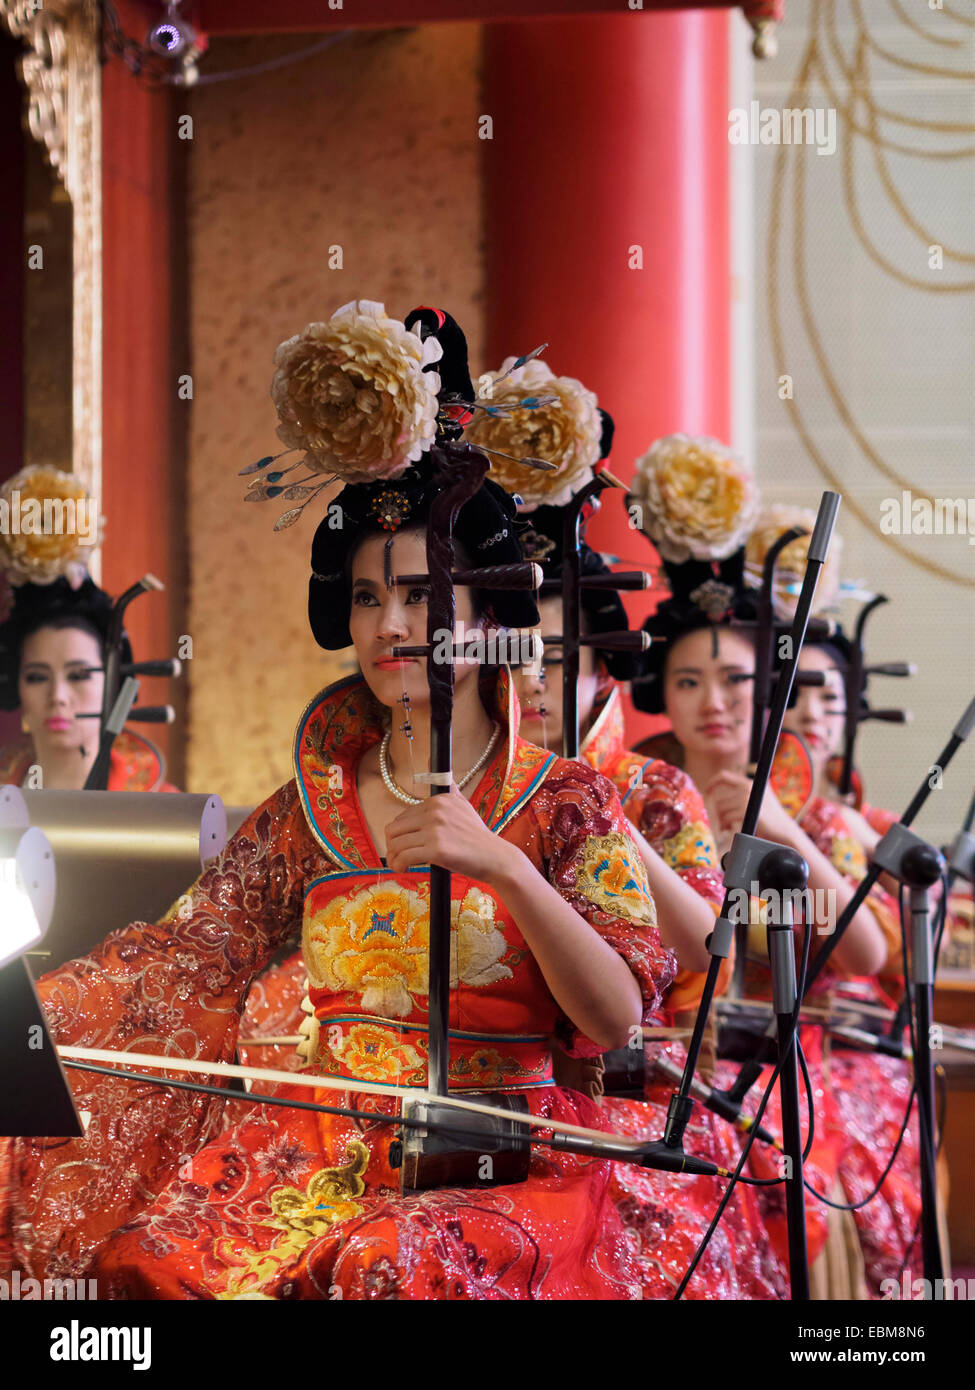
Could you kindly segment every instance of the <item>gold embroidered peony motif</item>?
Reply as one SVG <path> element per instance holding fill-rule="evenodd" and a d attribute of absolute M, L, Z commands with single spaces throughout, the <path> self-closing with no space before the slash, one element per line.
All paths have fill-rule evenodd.
<path fill-rule="evenodd" d="M 337 1025 L 326 1025 L 325 1034 L 331 1054 L 342 1066 L 345 1072 L 364 1081 L 395 1084 L 412 1084 L 414 1080 L 422 1083 L 426 1077 L 426 1058 L 412 1046 L 381 1025 L 359 1023 L 350 1026 L 332 1042 Z"/>
<path fill-rule="evenodd" d="M 840 872 L 857 880 L 863 879 L 866 872 L 866 858 L 862 847 L 858 840 L 849 836 L 837 836 L 833 841 L 830 848 L 830 859 L 834 867 Z"/>
<path fill-rule="evenodd" d="M 348 896 L 337 896 L 305 922 L 303 946 L 311 987 L 335 993 L 358 993 L 363 1009 L 383 1017 L 406 1018 L 415 1006 L 414 995 L 426 995 L 428 988 L 429 912 L 429 885 L 421 883 L 417 892 L 390 881 L 369 885 Z"/>
<path fill-rule="evenodd" d="M 362 1141 L 352 1140 L 345 1153 L 352 1155 L 343 1166 L 320 1170 L 312 1176 L 305 1192 L 290 1186 L 270 1193 L 270 1205 L 276 1219 L 272 1224 L 305 1234 L 308 1239 L 326 1233 L 329 1227 L 337 1221 L 349 1219 L 361 1213 L 362 1207 L 352 1199 L 365 1193 L 365 1184 L 361 1176 L 369 1163 L 369 1150 Z"/>
<path fill-rule="evenodd" d="M 688 822 L 673 836 L 662 844 L 662 857 L 671 868 L 695 866 L 714 866 L 716 859 L 716 850 L 709 829 L 700 822 Z"/>
<path fill-rule="evenodd" d="M 358 994 L 363 1010 L 387 1018 L 407 1018 L 429 989 L 429 883 L 420 881 L 416 891 L 389 880 L 356 890 L 348 897 L 336 898 L 306 919 L 303 944 L 312 990 Z M 512 969 L 500 962 L 508 947 L 503 933 L 495 923 L 495 901 L 487 894 L 472 886 L 460 901 L 451 902 L 452 919 L 450 985 L 486 986 L 511 977 Z"/>
<path fill-rule="evenodd" d="M 360 1140 L 351 1140 L 346 1148 L 347 1162 L 339 1167 L 319 1170 L 311 1178 L 305 1191 L 292 1187 L 279 1188 L 268 1195 L 273 1217 L 267 1224 L 284 1233 L 268 1251 L 242 1251 L 233 1240 L 215 1242 L 215 1253 L 236 1271 L 228 1277 L 225 1290 L 216 1293 L 219 1300 L 266 1300 L 271 1297 L 263 1293 L 263 1287 L 277 1275 L 282 1266 L 293 1261 L 314 1238 L 326 1234 L 333 1224 L 360 1215 L 364 1208 L 354 1199 L 365 1194 L 363 1176 L 369 1161 L 369 1150 Z"/>
<path fill-rule="evenodd" d="M 583 846 L 583 859 L 576 869 L 576 890 L 606 912 L 644 925 L 656 925 L 656 914 L 645 869 L 630 838 L 619 831 L 598 837 L 588 837 Z"/>
<path fill-rule="evenodd" d="M 506 939 L 494 922 L 495 902 L 489 895 L 472 886 L 459 903 L 455 901 L 451 904 L 452 924 L 450 974 L 450 987 L 456 987 L 459 982 L 477 987 L 488 985 L 512 977 L 512 970 L 501 962 L 507 947 Z"/>

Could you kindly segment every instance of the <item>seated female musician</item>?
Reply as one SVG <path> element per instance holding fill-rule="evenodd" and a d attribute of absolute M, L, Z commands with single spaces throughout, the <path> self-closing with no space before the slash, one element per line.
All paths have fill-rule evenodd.
<path fill-rule="evenodd" d="M 826 641 L 806 645 L 800 655 L 799 670 L 823 672 L 827 683 L 821 687 L 801 686 L 785 721 L 787 728 L 802 740 L 812 772 L 809 796 L 786 798 L 792 812 L 823 853 L 853 882 L 863 878 L 879 835 L 854 808 L 841 804 L 826 773 L 830 762 L 842 750 L 846 697 L 845 670 L 853 652 L 848 638 L 839 630 Z M 829 1061 L 830 1086 L 836 1103 L 834 1128 L 843 1147 L 839 1170 L 846 1202 L 857 1203 L 873 1191 L 888 1164 L 901 1131 L 911 1092 L 911 1074 L 907 1061 L 834 1042 Z M 878 1297 L 885 1279 L 898 1280 L 906 1263 L 919 1260 L 917 1242 L 920 1213 L 920 1163 L 916 1120 L 912 1119 L 878 1197 L 853 1214 L 864 1259 L 867 1287 Z M 893 903 L 877 917 L 886 934 L 887 958 L 877 977 L 851 982 L 853 998 L 869 1005 L 893 1005 L 903 991 L 903 955 L 899 918 Z M 939 1157 L 939 1180 L 946 1189 L 947 1171 Z M 874 897 L 883 900 L 879 887 Z"/>
<path fill-rule="evenodd" d="M 53 790 L 82 790 L 98 753 L 106 648 L 111 624 L 112 600 L 89 578 L 83 562 L 91 546 L 80 542 L 78 529 L 49 534 L 39 530 L 16 531 L 9 527 L 0 537 L 0 567 L 12 591 L 7 616 L 0 626 L 0 709 L 21 711 L 22 737 L 0 749 L 0 783 Z M 109 791 L 177 791 L 165 781 L 163 757 L 152 743 L 126 729 L 115 738 L 110 758 Z M 76 517 L 89 502 L 78 480 L 56 468 L 35 466 L 24 469 L 4 484 L 0 494 L 9 506 L 36 506 L 40 516 L 45 503 L 71 503 Z M 132 661 L 128 638 L 124 636 L 124 660 Z"/>
<path fill-rule="evenodd" d="M 683 970 L 705 971 L 710 961 L 704 942 L 714 925 L 714 912 L 707 904 L 721 905 L 721 874 L 702 799 L 688 776 L 659 759 L 649 760 L 626 749 L 619 685 L 639 672 L 639 663 L 630 653 L 580 647 L 577 695 L 581 757 L 614 782 L 642 855 L 656 903 L 662 940 L 676 952 Z M 562 650 L 550 641 L 562 631 L 562 599 L 543 595 L 539 602 L 541 634 L 547 641 L 542 665 L 523 667 L 516 678 L 524 730 L 540 745 L 557 752 L 562 746 Z M 581 622 L 582 636 L 627 629 L 627 614 L 615 591 L 583 590 Z M 522 538 L 527 554 L 537 559 L 534 539 L 552 519 L 558 527 L 557 508 L 539 508 L 529 519 L 532 528 Z M 581 549 L 584 574 L 609 574 L 609 567 L 583 542 Z M 559 581 L 561 570 L 557 555 L 541 559 L 547 580 Z"/>
<path fill-rule="evenodd" d="M 653 640 L 644 676 L 633 683 L 634 705 L 648 713 L 666 715 L 672 729 L 645 742 L 638 748 L 682 767 L 702 791 L 719 849 L 724 850 L 741 825 L 751 781 L 747 778 L 755 655 L 752 633 L 756 614 L 754 593 L 745 586 L 744 544 L 757 504 L 753 476 L 715 441 L 674 436 L 659 441 L 638 463 L 630 511 L 660 553 L 671 595 L 643 625 Z M 790 816 L 770 787 L 763 801 L 756 834 L 793 847 L 807 860 L 812 903 L 833 903 L 838 913 L 853 895 L 850 885 Z M 837 965 L 850 973 L 877 970 L 885 957 L 884 934 L 870 905 L 861 907 L 837 952 Z M 816 1140 L 807 1162 L 807 1176 L 820 1191 L 829 1193 L 836 1179 L 839 1143 L 827 1131 L 827 1098 L 817 1084 Z M 816 1290 L 823 1290 L 827 1258 L 817 1260 L 826 1242 L 828 1220 L 822 1206 L 807 1204 L 808 1246 Z M 773 1190 L 759 1193 L 758 1202 L 783 1269 L 788 1247 L 780 1196 Z M 751 1167 L 761 1177 L 778 1172 L 777 1158 L 753 1144 Z M 779 1130 L 777 1095 L 773 1095 L 764 1122 L 774 1133 Z M 829 930 L 830 920 L 812 922 L 813 931 Z M 761 1095 L 764 1085 L 757 1082 L 749 1100 Z M 747 993 L 755 994 L 759 985 L 749 977 Z"/>
<path fill-rule="evenodd" d="M 258 1104 L 227 1130 L 222 1102 L 132 1081 L 71 1077 L 79 1105 L 93 1114 L 86 1138 L 57 1146 L 12 1140 L 3 1167 L 8 1210 L 1 1226 L 14 1263 L 44 1273 L 90 1270 L 108 1297 L 221 1298 L 639 1298 L 638 1262 L 609 1195 L 609 1163 L 535 1150 L 526 1181 L 496 1188 L 445 1188 L 400 1197 L 392 1156 L 400 1098 L 369 1089 L 376 1083 L 424 1086 L 427 1070 L 429 863 L 453 870 L 450 1089 L 523 1095 L 534 1115 L 606 1129 L 591 1101 L 552 1085 L 547 1038 L 557 1028 L 583 1054 L 619 1045 L 651 1014 L 674 973 L 673 956 L 659 943 L 651 896 L 613 787 L 589 767 L 567 763 L 521 740 L 504 671 L 482 689 L 476 664 L 457 665 L 452 744 L 458 781 L 447 795 L 426 796 L 429 692 L 423 663 L 391 658 L 392 647 L 425 642 L 427 588 L 393 579 L 426 571 L 425 529 L 435 488 L 423 449 L 452 431 L 458 408 L 450 385 L 466 364 L 447 358 L 439 378 L 424 371 L 442 356 L 431 326 L 456 350 L 460 330 L 436 310 L 410 317 L 415 333 L 385 316 L 382 306 L 360 300 L 281 346 L 274 389 L 286 443 L 307 429 L 350 471 L 388 475 L 344 488 L 313 541 L 308 613 L 315 638 L 330 651 L 353 643 L 363 673 L 315 695 L 298 722 L 294 777 L 258 807 L 178 907 L 157 925 L 135 924 L 38 985 L 59 1043 L 97 1038 L 102 1045 L 225 1060 L 232 1056 L 246 989 L 299 922 L 319 1034 L 313 1064 L 324 1077 L 351 1082 L 351 1093 L 281 1086 L 277 1095 L 366 1110 L 366 1120 Z M 490 566 L 520 559 L 510 500 L 487 483 L 457 515 L 458 561 Z M 530 626 L 536 613 L 526 594 L 456 589 L 457 616 L 469 629 L 482 603 L 495 621 Z M 351 395 L 364 413 L 332 406 Z"/>
<path fill-rule="evenodd" d="M 643 660 L 621 652 L 582 645 L 577 693 L 581 758 L 615 783 L 654 893 L 661 939 L 675 951 L 682 969 L 665 995 L 660 1020 L 663 1025 L 692 1024 L 710 957 L 704 944 L 723 900 L 723 883 L 703 801 L 688 774 L 658 758 L 647 759 L 625 748 L 620 683 L 639 673 Z M 645 1261 L 644 1297 L 670 1297 L 704 1236 L 725 1186 L 714 1179 L 648 1170 L 617 1164 L 612 1179 L 617 1206 L 640 1239 Z M 779 1296 L 786 1287 L 768 1250 L 768 1242 L 752 1190 L 740 1185 L 686 1293 L 689 1298 L 767 1298 Z M 682 1069 L 687 1056 L 681 1041 L 651 1041 L 646 1049 L 647 1087 L 643 1102 L 608 1096 L 602 1104 L 603 1115 L 616 1131 L 654 1140 L 662 1137 L 674 1081 L 659 1070 L 658 1062 Z M 525 727 L 543 747 L 561 748 L 563 715 L 562 650 L 548 641 L 542 668 L 524 667 L 515 678 Z M 733 1127 L 698 1105 L 685 1137 L 687 1151 L 733 1170 L 740 1156 L 740 1139 Z M 530 528 L 521 538 L 528 554 L 541 561 L 547 584 L 561 582 L 561 508 L 542 506 L 528 516 Z M 616 591 L 582 589 L 582 635 L 625 631 L 629 621 Z M 562 634 L 562 599 L 543 596 L 539 603 L 543 639 Z M 583 574 L 610 573 L 605 561 L 583 542 L 581 548 Z M 660 1228 L 666 1211 L 680 1209 L 682 1219 L 666 1241 L 666 1261 L 661 1259 Z M 719 993 L 727 987 L 730 959 L 719 975 Z"/>
<path fill-rule="evenodd" d="M 615 784 L 647 871 L 662 941 L 676 951 L 682 969 L 666 994 L 664 1024 L 687 1020 L 698 1001 L 709 957 L 704 944 L 722 900 L 721 875 L 702 800 L 686 774 L 660 761 L 643 759 L 625 749 L 618 684 L 638 672 L 639 659 L 628 653 L 582 647 L 577 691 L 582 758 Z M 644 1298 L 669 1297 L 708 1225 L 722 1190 L 717 1181 L 614 1165 L 613 1190 L 626 1224 L 640 1238 Z M 298 953 L 260 976 L 248 996 L 241 1051 L 250 1061 L 300 1066 L 293 1047 L 282 1040 L 297 1030 L 307 983 L 303 957 Z M 742 1187 L 690 1289 L 689 1297 L 768 1297 L 772 1292 L 758 1250 L 764 1234 L 754 1212 L 741 1213 L 750 1196 Z M 523 732 L 538 745 L 558 753 L 562 746 L 562 663 L 559 649 L 547 644 L 543 667 L 523 667 L 515 676 Z M 595 453 L 596 435 L 587 436 L 570 413 L 588 393 L 572 379 L 554 378 L 544 362 L 534 361 L 505 375 L 503 394 L 492 391 L 490 399 L 512 406 L 523 397 L 550 393 L 562 418 L 545 436 L 560 441 L 562 459 L 573 443 Z M 542 504 L 524 516 L 521 540 L 526 557 L 541 563 L 548 587 L 561 581 L 562 507 Z M 604 1119 L 638 1138 L 660 1138 L 672 1084 L 657 1075 L 645 1105 L 615 1100 L 603 1102 Z M 687 1136 L 691 1152 L 733 1168 L 739 1154 L 735 1131 L 705 1112 L 696 1116 Z M 626 630 L 628 618 L 616 591 L 583 590 L 583 628 L 585 633 Z M 470 431 L 504 455 L 522 448 L 523 419 L 535 412 L 517 410 Z M 534 500 L 560 484 L 560 476 L 498 464 L 494 453 L 492 466 L 510 488 L 515 484 Z M 592 1065 L 571 1066 L 558 1046 L 554 1047 L 555 1076 L 572 1088 L 591 1089 L 594 1076 Z M 562 632 L 561 600 L 544 596 L 538 601 L 543 638 Z M 685 1058 L 679 1041 L 652 1044 L 663 1060 L 682 1067 Z M 600 409 L 599 456 L 606 458 L 613 434 L 612 418 Z M 609 573 L 601 558 L 583 543 L 584 573 Z M 660 1212 L 680 1207 L 683 1220 L 663 1237 Z M 534 450 L 551 462 L 544 445 Z M 281 1044 L 255 1040 L 279 1037 Z"/>
<path fill-rule="evenodd" d="M 580 647 L 577 701 L 581 757 L 615 783 L 639 845 L 655 900 L 662 939 L 675 950 L 684 970 L 706 971 L 710 960 L 703 942 L 713 927 L 714 913 L 706 904 L 721 905 L 721 878 L 701 799 L 686 775 L 660 761 L 648 761 L 626 750 L 617 682 L 628 682 L 641 666 L 635 653 Z M 466 436 L 491 457 L 491 476 L 517 499 L 523 518 L 526 553 L 543 565 L 546 583 L 539 605 L 543 638 L 562 633 L 562 609 L 557 590 L 562 573 L 564 507 L 607 463 L 615 432 L 614 421 L 580 380 L 555 374 L 547 363 L 534 357 L 519 366 L 510 358 L 479 382 L 497 411 L 476 416 Z M 562 747 L 562 687 L 560 651 L 550 643 L 545 647 L 544 676 L 538 666 L 524 671 L 517 681 L 524 729 L 540 745 L 558 752 Z M 616 590 L 581 590 L 583 635 L 627 629 L 627 614 Z M 583 542 L 581 553 L 584 574 L 609 573 L 604 561 Z M 553 471 L 536 470 L 519 461 L 527 456 L 547 461 Z M 681 982 L 672 989 L 671 1008 L 681 1009 Z M 583 524 L 600 503 L 590 498 L 583 507 Z"/>
<path fill-rule="evenodd" d="M 660 554 L 671 595 L 644 624 L 652 643 L 645 673 L 633 686 L 634 703 L 645 712 L 668 716 L 672 733 L 650 741 L 650 748 L 683 768 L 702 793 L 719 849 L 724 849 L 741 825 L 751 786 L 745 770 L 749 761 L 754 667 L 755 594 L 745 584 L 745 541 L 757 507 L 757 490 L 750 472 L 715 441 L 676 435 L 658 441 L 638 463 L 630 509 Z M 847 881 L 790 816 L 770 786 L 763 801 L 755 833 L 796 849 L 809 863 L 809 887 L 821 901 L 832 901 L 840 912 L 853 895 Z M 875 973 L 886 958 L 885 936 L 869 908 L 862 907 L 836 950 L 836 965 L 852 973 Z M 694 488 L 699 501 L 689 507 L 687 494 Z M 814 924 L 826 931 L 828 921 Z"/>

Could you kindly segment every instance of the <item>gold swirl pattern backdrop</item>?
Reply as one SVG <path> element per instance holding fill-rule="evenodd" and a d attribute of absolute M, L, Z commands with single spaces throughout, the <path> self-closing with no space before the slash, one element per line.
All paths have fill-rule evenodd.
<path fill-rule="evenodd" d="M 869 691 L 873 705 L 910 707 L 915 716 L 910 731 L 868 723 L 857 746 L 870 801 L 901 810 L 975 691 L 975 473 L 972 468 L 975 419 L 972 342 L 975 337 L 975 253 L 971 215 L 975 168 L 975 22 L 962 8 L 863 4 L 856 0 L 797 0 L 780 32 L 779 57 L 756 67 L 753 97 L 762 109 L 810 109 L 835 122 L 835 142 L 760 145 L 741 151 L 755 160 L 757 466 L 767 499 L 813 505 L 826 486 L 845 495 L 838 524 L 844 539 L 844 576 L 891 598 L 867 627 L 868 661 L 915 660 L 919 674 L 909 682 L 875 679 Z M 920 829 L 937 840 L 957 830 L 971 793 L 971 776 L 959 765 L 928 806 Z M 949 500 L 963 504 L 951 525 L 927 535 L 922 512 L 935 518 Z M 844 623 L 854 621 L 859 605 L 849 601 L 840 609 Z"/>

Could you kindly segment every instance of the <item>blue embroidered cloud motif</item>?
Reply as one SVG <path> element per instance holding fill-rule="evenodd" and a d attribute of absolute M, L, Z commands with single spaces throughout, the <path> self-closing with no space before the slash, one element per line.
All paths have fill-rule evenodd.
<path fill-rule="evenodd" d="M 387 914 L 381 914 L 375 911 L 371 912 L 371 924 L 369 928 L 364 934 L 362 940 L 365 941 L 368 937 L 377 932 L 385 933 L 395 939 L 397 934 L 392 924 L 397 909 L 393 908 Z"/>

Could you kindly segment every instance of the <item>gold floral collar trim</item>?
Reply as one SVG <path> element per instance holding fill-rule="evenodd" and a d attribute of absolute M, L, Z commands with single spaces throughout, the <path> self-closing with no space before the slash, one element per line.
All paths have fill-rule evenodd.
<path fill-rule="evenodd" d="M 623 749 L 625 745 L 625 727 L 619 688 L 614 685 L 608 697 L 599 708 L 598 713 L 580 745 L 580 753 L 590 765 L 599 770 L 609 757 Z"/>
<path fill-rule="evenodd" d="M 315 839 L 337 865 L 344 869 L 364 868 L 375 851 L 346 798 L 362 754 L 382 737 L 388 711 L 372 694 L 361 675 L 343 679 L 317 694 L 301 715 L 296 728 L 293 749 L 294 772 L 304 814 Z M 480 792 L 473 804 L 490 829 L 498 831 L 523 807 L 557 760 L 556 756 L 517 737 L 519 710 L 510 673 L 502 667 L 495 696 L 495 713 L 507 735 L 501 748 L 482 775 Z"/>

